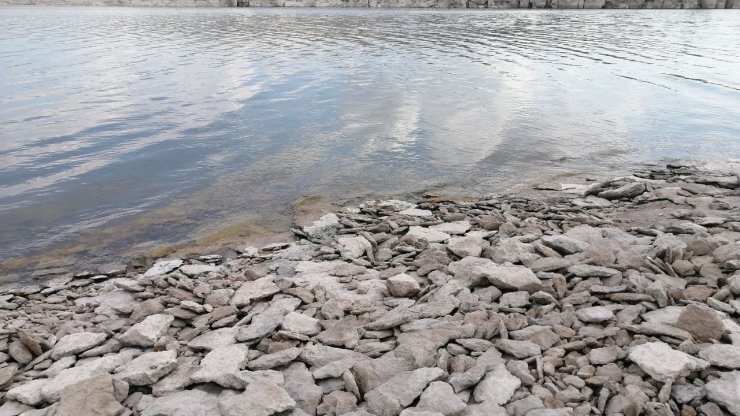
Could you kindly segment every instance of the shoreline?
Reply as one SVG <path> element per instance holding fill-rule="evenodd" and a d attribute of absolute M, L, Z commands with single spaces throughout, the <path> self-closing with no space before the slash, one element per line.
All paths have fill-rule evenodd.
<path fill-rule="evenodd" d="M 723 169 L 674 164 L 663 169 L 649 169 L 609 180 L 543 185 L 531 190 L 459 201 L 430 194 L 416 203 L 377 200 L 328 214 L 292 230 L 297 240 L 214 255 L 163 258 L 148 267 L 124 265 L 101 274 L 80 270 L 33 286 L 0 289 L 0 415 L 84 415 L 93 414 L 161 416 L 192 414 L 329 415 L 373 416 L 650 414 L 740 415 L 740 328 L 740 171 L 735 163 Z"/>

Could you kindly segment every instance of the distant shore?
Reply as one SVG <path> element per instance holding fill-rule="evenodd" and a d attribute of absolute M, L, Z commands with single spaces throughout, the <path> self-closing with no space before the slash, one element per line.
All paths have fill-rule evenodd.
<path fill-rule="evenodd" d="M 570 9 L 740 9 L 740 0 L 0 0 L 0 6 L 7 5 L 85 6 L 180 7 L 307 7 L 330 8 L 398 8 L 421 9 Z"/>

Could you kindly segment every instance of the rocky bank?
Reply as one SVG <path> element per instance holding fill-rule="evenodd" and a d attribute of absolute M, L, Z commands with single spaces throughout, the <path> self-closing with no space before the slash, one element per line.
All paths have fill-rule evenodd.
<path fill-rule="evenodd" d="M 316 7 L 363 8 L 438 8 L 442 9 L 457 8 L 526 9 L 740 9 L 740 0 L 0 0 L 0 5 L 71 5 L 94 6 L 136 6 L 197 7 Z"/>
<path fill-rule="evenodd" d="M 489 197 L 473 202 L 455 202 L 432 198 L 414 204 L 398 201 L 372 202 L 323 217 L 311 226 L 294 230 L 299 241 L 246 249 L 233 256 L 207 255 L 185 259 L 164 259 L 139 272 L 124 267 L 63 275 L 40 285 L 4 290 L 0 303 L 0 415 L 48 416 L 127 415 L 158 416 L 215 415 L 477 416 L 482 415 L 544 416 L 549 415 L 740 415 L 740 178 L 735 174 L 701 171 L 687 166 L 672 166 L 603 182 L 545 187 L 529 194 Z"/>

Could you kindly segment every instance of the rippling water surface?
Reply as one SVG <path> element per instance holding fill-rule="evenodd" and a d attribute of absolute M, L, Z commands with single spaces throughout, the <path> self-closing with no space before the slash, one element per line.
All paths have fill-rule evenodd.
<path fill-rule="evenodd" d="M 0 12 L 0 260 L 39 253 L 59 245 L 74 245 L 76 254 L 91 256 L 95 244 L 138 246 L 177 241 L 244 217 L 267 218 L 300 196 L 340 198 L 393 195 L 451 182 L 465 189 L 488 190 L 543 175 L 571 171 L 614 171 L 655 159 L 738 157 L 740 146 L 740 14 L 724 11 L 382 11 L 378 10 L 86 8 L 7 7 Z"/>

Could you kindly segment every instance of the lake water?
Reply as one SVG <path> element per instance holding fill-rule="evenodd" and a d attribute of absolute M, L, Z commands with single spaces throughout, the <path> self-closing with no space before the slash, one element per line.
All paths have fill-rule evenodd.
<path fill-rule="evenodd" d="M 269 229 L 277 217 L 290 218 L 290 203 L 302 197 L 330 200 L 397 195 L 443 185 L 464 192 L 496 191 L 520 182 L 561 172 L 617 172 L 645 162 L 675 158 L 713 159 L 740 156 L 740 14 L 727 11 L 442 11 L 305 9 L 219 9 L 3 7 L 0 16 L 0 260 L 46 253 L 61 246 L 79 258 L 93 258 L 99 254 L 185 241 L 248 218 Z"/>

